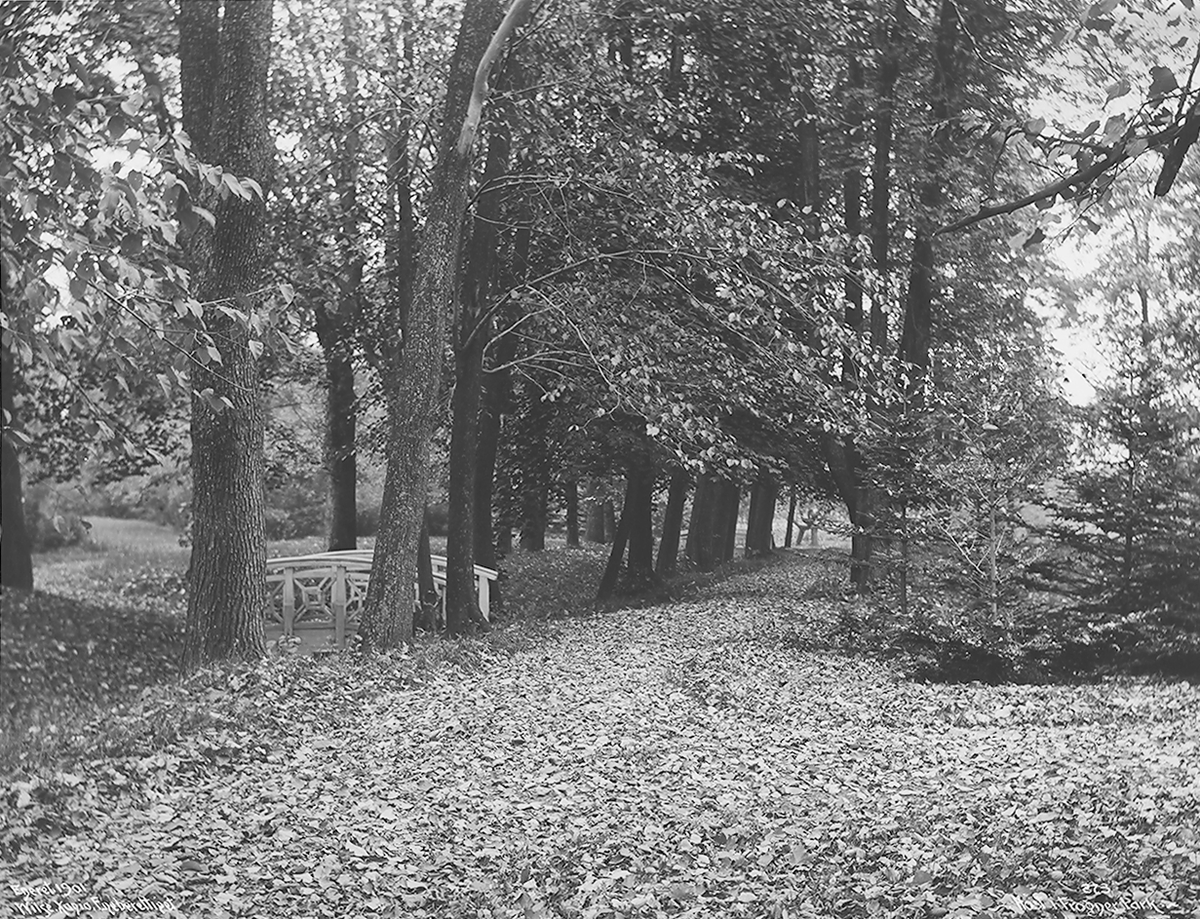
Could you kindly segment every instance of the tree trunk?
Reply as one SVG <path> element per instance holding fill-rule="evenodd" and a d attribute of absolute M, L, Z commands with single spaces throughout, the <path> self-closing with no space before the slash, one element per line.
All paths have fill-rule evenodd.
<path fill-rule="evenodd" d="M 613 593 L 617 585 L 626 546 L 633 523 L 634 512 L 633 507 L 635 502 L 630 500 L 630 493 L 635 487 L 633 477 L 627 480 L 625 504 L 614 537 L 612 549 L 597 592 L 596 601 L 601 602 L 609 598 Z"/>
<path fill-rule="evenodd" d="M 931 88 L 931 118 L 937 127 L 928 146 L 925 167 L 925 178 L 920 195 L 921 212 L 917 221 L 899 352 L 901 359 L 914 367 L 911 378 L 913 384 L 923 377 L 929 366 L 936 264 L 932 230 L 941 220 L 940 210 L 945 197 L 945 173 L 951 145 L 948 136 L 956 107 L 953 101 L 956 91 L 955 57 L 960 25 L 959 10 L 955 0 L 941 0 Z"/>
<path fill-rule="evenodd" d="M 673 472 L 668 492 L 668 496 L 656 568 L 656 573 L 661 577 L 674 573 L 677 567 L 677 561 L 684 511 L 690 479 L 686 471 L 681 468 Z"/>
<path fill-rule="evenodd" d="M 655 478 L 653 469 L 634 469 L 629 472 L 629 484 L 623 516 L 630 515 L 628 536 L 629 546 L 627 571 L 630 585 L 635 590 L 640 590 L 654 581 L 653 499 Z"/>
<path fill-rule="evenodd" d="M 0 437 L 2 460 L 0 467 L 0 491 L 2 498 L 0 509 L 0 585 L 30 591 L 33 587 L 32 544 L 25 517 L 19 456 L 9 434 L 10 428 L 15 428 L 17 421 L 14 396 L 16 381 L 16 369 L 13 355 L 6 344 L 0 347 L 0 399 L 4 412 L 3 431 Z"/>
<path fill-rule="evenodd" d="M 687 557 L 694 562 L 700 570 L 711 571 L 723 562 L 732 559 L 734 554 L 740 502 L 740 488 L 736 483 L 717 480 L 708 473 L 699 478 L 694 496 L 686 550 Z"/>
<path fill-rule="evenodd" d="M 510 363 L 516 356 L 516 336 L 501 334 L 493 341 L 496 367 L 484 374 L 478 457 L 476 470 L 475 503 L 476 558 L 478 563 L 494 569 L 498 568 L 498 547 L 501 555 L 512 551 L 511 530 L 506 521 L 500 529 L 505 535 L 504 545 L 499 548 L 500 537 L 497 524 L 492 518 L 497 488 L 497 466 L 503 419 L 511 400 Z M 513 260 L 516 278 L 524 279 L 531 233 L 527 226 L 521 226 L 515 236 Z M 491 606 L 497 610 L 502 604 L 500 583 L 494 582 L 491 587 Z M 505 329 L 510 320 L 506 310 L 495 320 Z"/>
<path fill-rule="evenodd" d="M 566 522 L 566 541 L 568 547 L 578 547 L 580 543 L 579 508 L 578 482 L 573 479 L 564 484 L 564 495 Z"/>
<path fill-rule="evenodd" d="M 418 625 L 427 631 L 434 631 L 437 627 L 437 614 L 439 603 L 439 597 L 433 573 L 430 539 L 430 512 L 427 504 L 423 512 L 421 528 L 418 539 L 417 576 L 417 598 L 420 611 Z"/>
<path fill-rule="evenodd" d="M 600 544 L 605 543 L 605 534 L 604 515 L 602 505 L 599 499 L 594 499 L 588 502 L 585 527 L 585 538 L 590 542 Z"/>
<path fill-rule="evenodd" d="M 735 483 L 726 481 L 723 485 L 719 524 L 717 530 L 714 534 L 714 538 L 720 548 L 719 561 L 724 562 L 732 560 L 735 554 L 736 542 L 736 534 L 739 518 L 741 495 L 741 488 Z"/>
<path fill-rule="evenodd" d="M 715 499 L 716 483 L 711 474 L 705 473 L 700 476 L 693 494 L 688 536 L 685 546 L 686 557 L 702 571 L 711 571 L 717 565 L 712 546 L 712 535 L 716 503 Z"/>
<path fill-rule="evenodd" d="M 480 418 L 474 490 L 474 539 L 476 563 L 494 569 L 498 565 L 493 517 L 493 504 L 495 472 L 500 437 L 502 402 L 497 398 L 489 375 L 485 373 L 484 390 Z"/>
<path fill-rule="evenodd" d="M 522 524 L 520 536 L 520 546 L 527 551 L 542 551 L 545 547 L 545 535 L 548 511 L 548 493 L 549 489 L 548 474 L 542 463 L 546 451 L 542 450 L 540 456 L 534 459 L 530 480 L 523 483 L 521 492 L 522 510 Z"/>
<path fill-rule="evenodd" d="M 497 554 L 501 557 L 507 556 L 513 551 L 514 539 L 514 535 L 512 526 L 506 523 L 500 523 L 497 528 L 495 540 L 497 549 Z"/>
<path fill-rule="evenodd" d="M 360 335 L 368 361 L 376 368 L 386 368 L 387 360 L 402 344 L 404 330 L 412 304 L 416 259 L 416 223 L 413 204 L 411 157 L 409 151 L 412 131 L 413 57 L 412 47 L 413 21 L 412 0 L 406 0 L 402 5 L 402 35 L 398 40 L 393 34 L 390 11 L 385 8 L 383 17 L 385 46 L 388 50 L 389 66 L 394 73 L 405 75 L 405 84 L 395 88 L 399 103 L 392 108 L 385 148 L 386 171 L 384 229 L 384 256 L 388 303 L 374 329 L 375 335 Z"/>
<path fill-rule="evenodd" d="M 342 274 L 338 281 L 339 292 L 336 305 L 332 310 L 326 302 L 315 303 L 316 331 L 324 353 L 326 380 L 326 430 L 324 459 L 328 488 L 329 524 L 328 547 L 331 552 L 357 548 L 356 463 L 356 403 L 353 363 L 353 345 L 363 262 L 357 250 L 358 230 L 357 182 L 358 178 L 359 126 L 357 62 L 359 58 L 357 25 L 353 0 L 344 0 L 342 15 L 344 80 L 342 110 L 346 127 L 342 134 L 337 189 L 341 219 Z"/>
<path fill-rule="evenodd" d="M 872 348 L 880 354 L 887 349 L 887 315 L 885 309 L 888 293 L 890 265 L 890 211 L 892 156 L 894 127 L 895 89 L 899 75 L 902 52 L 903 22 L 907 14 L 906 0 L 896 0 L 890 31 L 886 26 L 881 31 L 873 133 L 873 154 L 871 172 L 872 257 L 879 282 L 871 297 L 870 326 Z"/>
<path fill-rule="evenodd" d="M 745 555 L 750 556 L 770 554 L 774 550 L 773 529 L 775 506 L 778 499 L 779 483 L 773 476 L 759 478 L 752 487 L 745 545 Z"/>
<path fill-rule="evenodd" d="M 380 529 L 376 544 L 374 568 L 363 609 L 360 633 L 364 650 L 394 648 L 412 634 L 412 592 L 421 514 L 428 488 L 428 454 L 437 405 L 446 322 L 456 288 L 473 145 L 492 63 L 527 5 L 527 0 L 516 0 L 489 44 L 494 18 L 488 0 L 467 0 L 451 65 L 443 122 L 443 136 L 432 182 L 413 299 L 402 349 L 388 361 L 385 375 L 388 409 L 387 463 Z"/>
<path fill-rule="evenodd" d="M 449 505 L 445 605 L 447 634 L 460 635 L 471 621 L 482 622 L 474 575 L 477 530 L 475 522 L 481 413 L 483 404 L 485 350 L 491 340 L 493 323 L 488 308 L 496 262 L 497 232 L 501 214 L 500 192 L 492 186 L 507 172 L 510 147 L 508 127 L 503 122 L 491 136 L 481 185 L 485 190 L 477 206 L 460 292 L 455 354 L 455 385 L 452 400 L 451 441 L 449 459 Z M 490 526 L 490 487 L 488 521 Z"/>
<path fill-rule="evenodd" d="M 785 536 L 785 548 L 790 548 L 793 543 L 793 537 L 795 525 L 795 515 L 797 503 L 797 485 L 793 482 L 790 487 L 789 505 L 787 515 L 787 522 Z"/>
<path fill-rule="evenodd" d="M 264 654 L 263 615 L 267 600 L 265 578 L 263 411 L 260 401 L 257 368 L 247 327 L 213 310 L 206 314 L 208 332 L 220 343 L 221 363 L 195 366 L 192 376 L 193 549 L 188 574 L 189 589 L 183 662 L 188 670 L 219 659 L 254 659 Z M 221 164 L 230 175 L 253 178 L 265 189 L 271 172 L 267 96 L 272 17 L 272 0 L 252 0 L 226 4 L 219 26 L 213 4 L 184 0 L 180 13 L 180 49 L 185 127 L 201 160 Z M 199 299 L 204 302 L 253 298 L 264 282 L 266 203 L 256 195 L 249 202 L 231 194 L 214 205 L 216 224 L 205 245 L 194 250 L 208 256 L 200 265 Z M 218 89 L 210 99 L 202 87 L 216 75 Z"/>

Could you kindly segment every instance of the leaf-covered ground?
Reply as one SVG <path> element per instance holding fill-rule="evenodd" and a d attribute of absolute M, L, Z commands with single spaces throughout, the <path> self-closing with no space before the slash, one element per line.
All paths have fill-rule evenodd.
<path fill-rule="evenodd" d="M 647 917 L 668 916 L 978 916 L 1085 914 L 1099 904 L 1124 915 L 1200 916 L 1200 692 L 1186 684 L 1111 682 L 1081 687 L 930 685 L 902 681 L 881 663 L 828 650 L 797 650 L 796 637 L 811 633 L 818 648 L 836 628 L 837 612 L 805 591 L 808 569 L 784 562 L 714 584 L 703 599 L 566 621 L 524 636 L 440 645 L 434 662 L 426 648 L 373 664 L 276 661 L 248 670 L 205 673 L 179 688 L 146 693 L 111 729 L 161 724 L 182 704 L 196 707 L 186 731 L 164 732 L 135 755 L 96 755 L 11 785 L 2 803 L 0 901 L 14 884 L 79 884 L 71 897 L 144 897 L 171 903 L 179 916 Z M 41 895 L 20 887 L 3 912 Z"/>

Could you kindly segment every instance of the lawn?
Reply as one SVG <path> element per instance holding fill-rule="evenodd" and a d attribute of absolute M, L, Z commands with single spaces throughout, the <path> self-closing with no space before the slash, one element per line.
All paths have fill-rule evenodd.
<path fill-rule="evenodd" d="M 1116 680 L 1070 686 L 943 685 L 909 681 L 888 661 L 859 652 L 847 625 L 855 610 L 828 598 L 830 571 L 808 555 L 790 552 L 719 578 L 690 579 L 646 606 L 589 611 L 586 599 L 603 557 L 600 551 L 557 549 L 515 558 L 507 598 L 536 611 L 479 639 L 422 642 L 404 652 L 371 661 L 273 658 L 257 666 L 221 669 L 153 685 L 118 706 L 99 706 L 54 747 L 56 759 L 8 776 L 2 805 L 0 891 L 16 889 L 10 903 L 46 904 L 35 884 L 73 885 L 63 902 L 147 898 L 179 916 L 646 917 L 991 917 L 1082 914 L 1103 908 L 1116 915 L 1197 916 L 1200 902 L 1200 692 L 1186 683 Z M 553 619 L 555 592 L 577 615 Z"/>

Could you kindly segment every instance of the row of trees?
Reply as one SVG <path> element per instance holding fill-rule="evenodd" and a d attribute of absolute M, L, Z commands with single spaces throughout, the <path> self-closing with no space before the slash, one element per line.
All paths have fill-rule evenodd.
<path fill-rule="evenodd" d="M 209 3 L 130 0 L 108 17 L 101 5 L 6 4 L 5 124 L 5 584 L 31 581 L 20 538 L 18 378 L 49 372 L 94 435 L 137 455 L 138 432 L 124 407 L 152 380 L 168 403 L 190 402 L 194 516 L 187 662 L 261 654 L 264 385 L 302 372 L 314 343 L 324 364 L 331 549 L 355 545 L 357 458 L 364 405 L 380 404 L 387 475 L 373 577 L 360 631 L 368 649 L 406 641 L 433 436 L 444 421 L 449 458 L 447 630 L 462 631 L 476 618 L 472 565 L 495 563 L 496 529 L 520 525 L 531 548 L 540 542 L 552 490 L 572 509 L 582 480 L 621 475 L 625 496 L 600 594 L 616 589 L 621 569 L 635 586 L 672 570 L 681 547 L 702 568 L 729 557 L 742 489 L 750 490 L 749 551 L 768 551 L 779 493 L 838 496 L 853 528 L 852 586 L 866 592 L 878 578 L 880 555 L 900 557 L 939 526 L 997 617 L 1012 514 L 1054 463 L 1061 416 L 1039 319 L 1025 307 L 1046 229 L 1005 216 L 1035 203 L 1042 218 L 1111 198 L 1113 174 L 1159 151 L 1156 193 L 1176 182 L 1199 119 L 1186 11 L 1159 30 L 1155 4 L 1017 7 L 988 0 L 726 7 L 665 2 L 578 3 L 539 11 L 466 0 L 452 48 L 446 11 L 354 0 L 319 9 L 296 2 Z M 1053 60 L 1105 44 L 1131 55 L 1146 47 L 1140 31 L 1170 38 L 1151 68 L 1133 67 L 1107 95 L 1142 99 L 1139 108 L 1105 125 L 1052 125 L 1023 111 Z M 656 541 L 652 508 L 660 491 L 667 503 Z"/>

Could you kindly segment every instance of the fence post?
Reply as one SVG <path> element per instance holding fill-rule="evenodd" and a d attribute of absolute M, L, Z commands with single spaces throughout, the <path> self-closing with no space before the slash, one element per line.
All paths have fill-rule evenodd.
<path fill-rule="evenodd" d="M 294 581 L 294 570 L 290 566 L 284 570 L 282 604 L 282 617 L 283 635 L 289 637 L 293 636 L 294 632 L 295 602 L 294 592 L 295 588 Z"/>
<path fill-rule="evenodd" d="M 331 603 L 335 627 L 335 638 L 336 646 L 340 649 L 345 648 L 346 626 L 346 568 L 340 565 L 336 567 L 331 590 Z"/>

